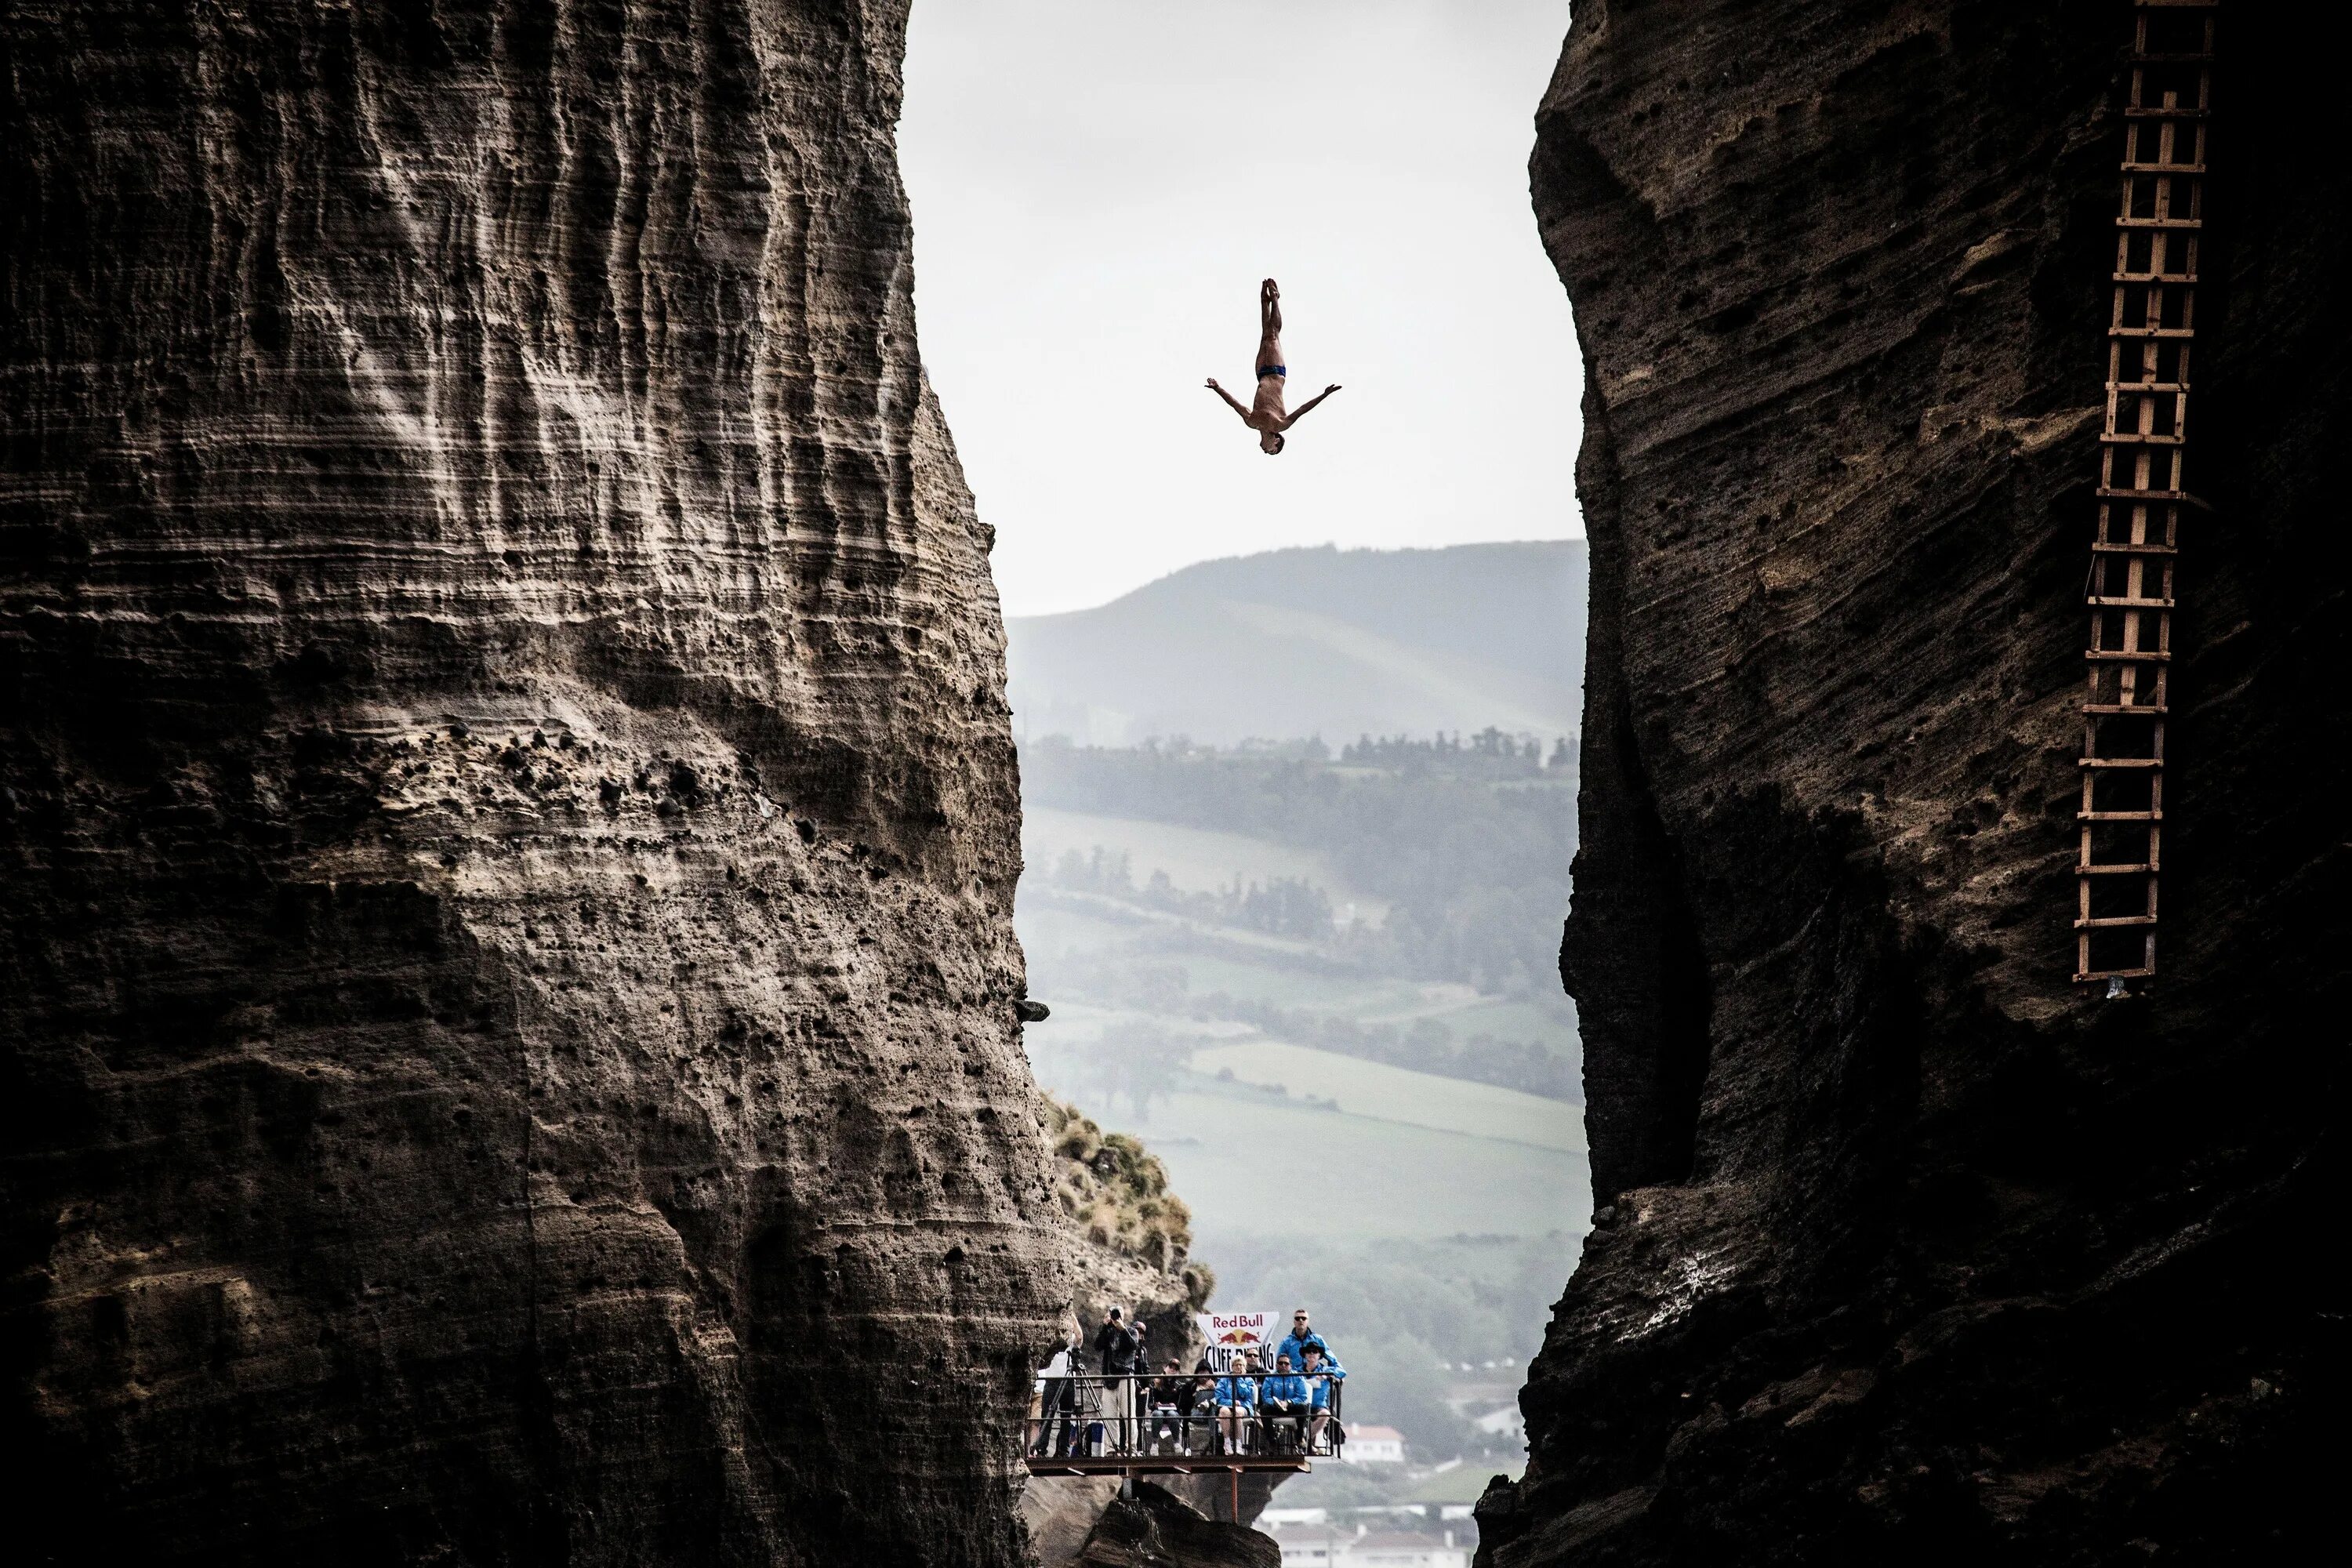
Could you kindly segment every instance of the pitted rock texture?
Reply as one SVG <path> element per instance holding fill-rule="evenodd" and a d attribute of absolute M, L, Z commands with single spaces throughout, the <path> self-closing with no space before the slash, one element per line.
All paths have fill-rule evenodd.
<path fill-rule="evenodd" d="M 2345 840 L 2320 741 L 2343 724 L 2347 547 L 2335 481 L 2347 415 L 2347 329 L 2346 167 L 2307 157 L 2334 94 L 2291 7 L 2224 6 L 2188 472 L 2212 509 L 2186 524 L 2176 634 L 2160 980 L 2113 1003 L 2070 985 L 2085 583 L 2117 194 L 2126 5 L 1581 0 L 1538 125 L 1534 202 L 1588 354 L 1586 437 L 1577 474 L 1594 561 L 1580 852 L 1562 968 L 1582 1014 L 1598 1215 L 1526 1393 L 1531 1465 L 1480 1508 L 1484 1564 L 2274 1562 L 2320 1496 L 2321 1416 L 2340 1394 L 2342 1317 L 2315 1280 L 2342 1184 L 2334 1133 L 2347 991 Z"/>
<path fill-rule="evenodd" d="M 1066 1252 L 1013 1019 L 1017 789 L 987 543 L 914 346 L 908 217 L 894 160 L 904 3 L 93 4 L 0 6 L 0 914 L 9 980 L 0 1009 L 11 1546 L 23 1562 L 1016 1564 L 1015 1466 L 1027 1377 L 1066 1298 Z"/>

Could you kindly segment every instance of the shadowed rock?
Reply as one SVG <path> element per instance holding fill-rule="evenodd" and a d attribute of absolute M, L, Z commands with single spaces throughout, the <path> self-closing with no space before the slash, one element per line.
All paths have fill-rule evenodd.
<path fill-rule="evenodd" d="M 2330 1226 L 2342 1175 L 2328 1127 L 2350 968 L 2335 772 L 2299 762 L 2343 721 L 2347 564 L 2332 437 L 2352 414 L 2346 341 L 2347 170 L 2308 158 L 2332 97 L 2287 7 L 2223 7 L 2189 483 L 2217 509 L 2186 524 L 2175 634 L 2160 979 L 2113 1004 L 2071 986 L 2084 584 L 2104 391 L 2127 6 L 1582 2 L 1538 123 L 1534 204 L 1588 354 L 1581 497 L 1592 567 L 1579 862 L 1562 965 L 1584 1034 L 1597 1222 L 1525 1394 L 1532 1462 L 1480 1507 L 1484 1563 L 2271 1562 L 2310 1507 L 2341 1363 L 2310 1237 Z"/>
<path fill-rule="evenodd" d="M 1076 1560 L 1080 1568 L 1278 1568 L 1282 1552 L 1274 1540 L 1244 1526 L 1211 1520 L 1151 1482 L 1137 1481 L 1132 1499 L 1112 1498 Z"/>

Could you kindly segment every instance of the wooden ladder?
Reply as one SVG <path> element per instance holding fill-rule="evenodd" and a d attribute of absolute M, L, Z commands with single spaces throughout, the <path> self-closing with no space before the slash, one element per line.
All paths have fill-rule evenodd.
<path fill-rule="evenodd" d="M 2185 490 L 2185 455 L 2217 0 L 2136 0 L 2108 358 L 2096 530 L 2086 587 L 2090 626 L 2082 752 L 2075 982 L 2106 982 L 2113 995 L 2126 981 L 2155 974 L 2172 621 L 2181 507 L 2198 504 Z"/>

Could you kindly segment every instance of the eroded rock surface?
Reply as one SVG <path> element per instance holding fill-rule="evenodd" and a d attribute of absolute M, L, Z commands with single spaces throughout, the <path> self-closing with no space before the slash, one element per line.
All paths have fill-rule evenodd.
<path fill-rule="evenodd" d="M 2112 1003 L 2070 985 L 2084 585 L 2114 241 L 2126 6 L 1582 1 L 1538 122 L 1535 205 L 1590 360 L 1579 482 L 1594 563 L 1580 857 L 1562 968 L 1581 1008 L 1598 1216 L 1524 1399 L 1533 1442 L 1528 1476 L 1481 1507 L 1486 1563 L 2270 1562 L 2320 1495 L 2318 1417 L 2339 1393 L 2341 1321 L 2314 1276 L 2342 1182 L 2331 1133 L 2347 987 L 2343 838 L 2316 748 L 2343 723 L 2347 563 L 2334 453 L 2347 415 L 2345 168 L 2306 157 L 2331 97 L 2287 6 L 2222 8 L 2211 242 L 2203 258 L 2189 481 L 2216 509 L 2186 527 L 2176 640 L 2160 981 Z"/>
<path fill-rule="evenodd" d="M 1013 1479 L 1027 1376 L 1066 1299 L 1065 1252 L 1013 1019 L 1017 792 L 987 546 L 915 349 L 908 216 L 894 158 L 905 5 L 115 4 L 0 10 L 0 852 L 6 856 L 0 1073 L 14 1546 L 30 1561 L 549 1563 L 1019 1563 Z"/>

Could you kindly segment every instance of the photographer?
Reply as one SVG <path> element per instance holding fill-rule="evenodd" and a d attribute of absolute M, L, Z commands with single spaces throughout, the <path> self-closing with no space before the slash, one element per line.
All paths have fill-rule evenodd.
<path fill-rule="evenodd" d="M 1106 1397 L 1103 1417 L 1114 1426 L 1118 1452 L 1132 1453 L 1135 1447 L 1138 1378 L 1147 1368 L 1139 1323 L 1132 1330 L 1125 1324 L 1120 1308 L 1113 1307 L 1094 1342 L 1104 1377 Z"/>

